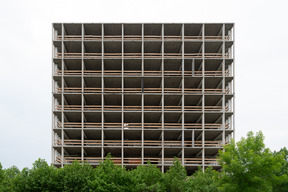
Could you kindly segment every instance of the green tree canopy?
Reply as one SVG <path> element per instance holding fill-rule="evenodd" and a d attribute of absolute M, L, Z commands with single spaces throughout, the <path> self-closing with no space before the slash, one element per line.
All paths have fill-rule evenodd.
<path fill-rule="evenodd" d="M 4 179 L 4 172 L 1 162 L 0 165 L 0 185 Z"/>
<path fill-rule="evenodd" d="M 117 191 L 126 191 L 128 192 L 133 190 L 134 188 L 131 187 L 132 180 L 130 174 L 130 173 L 124 166 L 123 168 L 119 165 L 115 165 L 111 159 L 111 155 L 109 154 L 103 162 L 101 162 L 99 166 L 94 169 L 95 179 L 89 183 L 90 191 L 108 192 Z"/>
<path fill-rule="evenodd" d="M 59 184 L 60 182 L 63 189 L 63 191 L 72 191 L 76 192 L 81 191 L 88 191 L 89 187 L 88 185 L 94 178 L 94 171 L 91 165 L 85 162 L 81 162 L 75 161 L 71 164 L 68 164 L 63 167 L 63 169 L 59 169 L 59 173 L 60 177 Z"/>
<path fill-rule="evenodd" d="M 2 183 L 2 190 L 5 191 L 14 191 L 15 185 L 19 184 L 14 182 L 19 176 L 21 173 L 17 167 L 15 166 L 13 166 L 9 168 L 4 170 L 4 179 Z"/>
<path fill-rule="evenodd" d="M 177 158 L 175 158 L 175 159 L 173 162 L 173 166 L 169 167 L 168 171 L 165 173 L 164 178 L 164 182 L 167 191 L 176 192 L 184 191 L 184 184 L 187 177 L 187 173 L 186 170 L 181 164 Z"/>
<path fill-rule="evenodd" d="M 27 188 L 27 190 L 32 191 L 57 191 L 61 190 L 61 189 L 58 183 L 59 181 L 58 170 L 53 166 L 49 166 L 45 160 L 39 158 L 38 160 L 33 163 L 33 167 L 29 171 L 29 178 L 25 184 Z"/>
<path fill-rule="evenodd" d="M 188 178 L 186 170 L 176 157 L 173 163 L 165 174 L 156 166 L 163 166 L 149 163 L 146 165 L 139 165 L 135 170 L 130 170 L 123 166 L 114 164 L 109 154 L 98 166 L 94 168 L 88 163 L 75 161 L 60 168 L 57 168 L 52 165 L 48 165 L 46 161 L 42 159 L 38 159 L 33 165 L 32 169 L 24 168 L 21 172 L 15 165 L 5 170 L 0 163 L 0 192 L 13 192 L 64 191 L 69 192 L 73 191 L 108 192 L 164 192 L 168 191 L 173 192 L 224 192 L 228 191 L 239 192 L 288 192 L 288 151 L 285 147 L 279 151 L 273 153 L 263 144 L 264 137 L 261 131 L 255 134 L 249 132 L 246 138 L 242 138 L 237 144 L 233 141 L 225 147 L 219 153 L 219 161 L 222 166 L 221 172 L 218 172 L 209 167 L 204 172 L 201 168 Z"/>
<path fill-rule="evenodd" d="M 139 166 L 135 169 L 131 171 L 132 177 L 134 181 L 133 182 L 135 185 L 135 191 L 143 192 L 146 191 L 154 192 L 159 191 L 165 191 L 165 189 L 163 185 L 163 174 L 159 168 L 156 167 L 158 166 L 151 164 L 149 161 L 147 165 Z"/>
<path fill-rule="evenodd" d="M 214 170 L 212 170 L 212 167 L 209 167 L 205 169 L 205 171 L 204 173 L 201 167 L 199 167 L 197 171 L 188 179 L 185 187 L 185 191 L 190 192 L 218 192 L 219 179 L 219 175 L 220 173 Z"/>
<path fill-rule="evenodd" d="M 277 152 L 274 152 L 276 156 L 277 155 L 282 154 L 284 157 L 285 162 L 283 164 L 280 170 L 277 174 L 281 179 L 280 183 L 276 186 L 273 189 L 274 192 L 287 192 L 288 190 L 288 151 L 286 147 L 285 147 L 281 149 Z"/>
<path fill-rule="evenodd" d="M 248 192 L 267 192 L 272 191 L 273 187 L 278 183 L 280 178 L 276 174 L 280 169 L 284 161 L 283 155 L 279 154 L 274 154 L 267 148 L 265 148 L 264 142 L 264 137 L 261 131 L 255 134 L 254 136 L 253 132 L 249 132 L 246 139 L 242 137 L 239 142 L 235 143 L 233 140 L 231 143 L 224 147 L 224 149 L 220 151 L 220 163 L 222 167 L 223 176 L 222 177 L 222 187 L 223 191 Z"/>

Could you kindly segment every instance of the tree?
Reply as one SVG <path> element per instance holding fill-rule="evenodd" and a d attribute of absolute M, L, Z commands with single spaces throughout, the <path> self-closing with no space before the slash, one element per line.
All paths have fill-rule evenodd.
<path fill-rule="evenodd" d="M 148 164 L 139 166 L 135 169 L 131 171 L 133 182 L 135 185 L 134 190 L 135 188 L 135 191 L 143 192 L 146 191 L 153 192 L 160 191 L 164 191 L 163 180 L 163 174 L 159 168 L 156 167 L 158 166 L 151 164 L 149 161 Z"/>
<path fill-rule="evenodd" d="M 218 192 L 219 178 L 219 172 L 212 170 L 212 167 L 209 167 L 205 169 L 205 171 L 204 173 L 201 167 L 199 167 L 197 171 L 189 178 L 185 186 L 185 191 L 190 192 L 200 192 L 198 191 L 205 192 Z"/>
<path fill-rule="evenodd" d="M 3 168 L 1 162 L 0 165 L 0 187 L 1 185 L 1 184 L 4 179 L 4 170 L 1 168 Z"/>
<path fill-rule="evenodd" d="M 164 178 L 164 182 L 167 191 L 175 192 L 179 192 L 184 191 L 184 184 L 187 177 L 187 173 L 186 170 L 181 164 L 177 158 L 175 158 L 175 160 L 173 162 L 173 166 L 169 167 L 169 170 L 165 173 Z"/>
<path fill-rule="evenodd" d="M 259 191 L 264 192 L 272 191 L 274 185 L 278 182 L 280 178 L 276 174 L 280 169 L 284 161 L 283 155 L 279 154 L 275 155 L 267 148 L 265 148 L 264 142 L 264 137 L 261 131 L 254 136 L 253 132 L 249 132 L 246 139 L 241 137 L 241 140 L 235 144 L 234 140 L 223 148 L 225 149 L 219 151 L 220 164 L 222 167 L 222 186 L 221 186 L 224 191 L 230 191 L 241 192 L 239 191 L 255 192 Z"/>
<path fill-rule="evenodd" d="M 34 162 L 33 165 L 32 169 L 29 170 L 29 174 L 28 181 L 26 184 L 26 188 L 27 187 L 29 191 L 33 191 L 37 192 L 38 191 L 57 191 L 61 190 L 61 185 L 60 187 L 59 182 L 58 169 L 53 166 L 49 166 L 45 160 L 40 158 Z"/>
<path fill-rule="evenodd" d="M 277 152 L 274 152 L 275 155 L 282 154 L 284 157 L 285 161 L 282 166 L 280 170 L 277 174 L 281 179 L 280 183 L 273 188 L 273 191 L 278 192 L 287 192 L 288 190 L 288 151 L 286 147 L 285 147 L 281 149 Z"/>
<path fill-rule="evenodd" d="M 63 191 L 68 191 L 66 192 L 75 191 L 73 192 L 82 191 L 86 191 L 90 190 L 88 185 L 90 181 L 94 179 L 94 174 L 93 169 L 91 165 L 85 162 L 81 162 L 75 161 L 71 164 L 68 164 L 63 167 L 63 169 L 59 169 L 59 173 L 61 180 L 62 181 L 59 181 L 63 187 Z"/>
<path fill-rule="evenodd" d="M 13 191 L 14 187 L 14 180 L 16 176 L 20 173 L 19 169 L 15 166 L 13 166 L 7 169 L 2 170 L 2 176 L 1 176 L 0 177 L 2 177 L 2 183 L 1 182 L 1 178 L 0 180 L 0 191 L 2 192 L 2 191 L 4 192 L 9 191 Z M 1 173 L 0 174 L 1 175 Z"/>
<path fill-rule="evenodd" d="M 129 192 L 134 190 L 132 186 L 131 187 L 132 182 L 131 175 L 129 171 L 127 171 L 125 167 L 123 168 L 119 165 L 115 165 L 111 159 L 111 155 L 109 153 L 108 155 L 104 161 L 100 162 L 100 165 L 94 169 L 94 176 L 95 174 L 94 180 L 89 181 L 89 187 L 90 191 L 105 192 L 112 192 L 125 191 Z"/>

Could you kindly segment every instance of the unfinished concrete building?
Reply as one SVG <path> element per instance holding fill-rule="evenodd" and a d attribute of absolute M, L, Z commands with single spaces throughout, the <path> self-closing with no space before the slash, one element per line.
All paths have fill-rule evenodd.
<path fill-rule="evenodd" d="M 124 165 L 128 168 L 134 168 L 138 165 L 145 164 L 149 161 L 165 171 L 171 166 L 175 156 L 179 159 L 189 172 L 193 172 L 200 166 L 204 168 L 210 166 L 216 169 L 220 168 L 217 162 L 217 152 L 233 137 L 234 125 L 234 81 L 233 23 L 163 23 L 112 24 L 108 23 L 53 23 L 53 85 L 52 160 L 53 164 L 59 167 L 76 159 L 86 161 L 95 166 L 110 152 L 114 163 Z"/>

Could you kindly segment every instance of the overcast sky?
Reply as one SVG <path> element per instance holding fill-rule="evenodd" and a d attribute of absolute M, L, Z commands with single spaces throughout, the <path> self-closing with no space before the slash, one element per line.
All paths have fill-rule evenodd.
<path fill-rule="evenodd" d="M 31 0 L 10 0 L 1 2 L 0 11 L 0 38 L 0 52 L 0 161 L 5 169 L 15 164 L 18 168 L 29 167 L 39 157 L 51 162 L 51 92 L 52 22 L 139 22 L 178 22 L 182 23 L 211 22 L 235 22 L 235 34 L 236 100 L 236 141 L 245 136 L 250 129 L 254 132 L 262 130 L 266 138 L 264 143 L 272 150 L 278 150 L 284 146 L 288 147 L 288 128 L 287 124 L 288 114 L 288 63 L 287 59 L 288 51 L 288 13 L 287 9 L 288 5 L 287 0 L 204 0 L 200 1 L 188 0 L 147 0 L 143 1 L 131 0 L 84 0 L 80 1 L 70 0 L 51 0 L 47 1 Z"/>

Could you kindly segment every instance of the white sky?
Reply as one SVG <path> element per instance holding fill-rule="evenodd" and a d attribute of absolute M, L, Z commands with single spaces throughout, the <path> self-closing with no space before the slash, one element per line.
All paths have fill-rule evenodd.
<path fill-rule="evenodd" d="M 70 0 L 51 0 L 47 1 L 31 0 L 10 0 L 1 2 L 0 9 L 0 55 L 1 59 L 0 67 L 0 161 L 5 168 L 15 165 L 21 169 L 25 167 L 31 167 L 33 162 L 39 158 L 43 158 L 51 162 L 51 91 L 52 22 L 132 22 L 178 22 L 183 23 L 188 22 L 192 23 L 199 22 L 235 22 L 236 42 L 235 41 L 236 93 L 236 141 L 245 136 L 250 129 L 255 132 L 262 130 L 266 137 L 265 144 L 272 150 L 277 150 L 288 145 L 288 129 L 287 125 L 288 113 L 288 102 L 287 98 L 288 90 L 288 64 L 287 60 L 288 50 L 288 10 L 288 1 L 282 0 L 204 0 L 200 1 L 188 0 L 147 0 L 143 1 L 129 0 L 84 0 L 80 1 Z"/>

